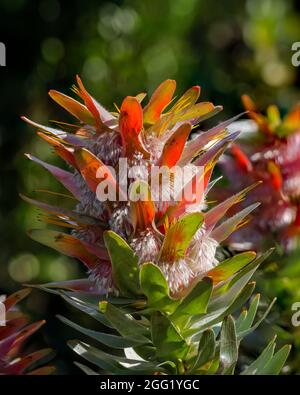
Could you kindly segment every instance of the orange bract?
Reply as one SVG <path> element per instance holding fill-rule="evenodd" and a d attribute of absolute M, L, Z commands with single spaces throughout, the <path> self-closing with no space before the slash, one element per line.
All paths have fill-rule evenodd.
<path fill-rule="evenodd" d="M 176 165 L 176 164 L 180 158 L 184 148 L 189 135 L 191 131 L 192 125 L 187 123 L 180 126 L 172 135 L 167 141 L 164 146 L 160 162 L 160 165 L 165 165 L 170 168 Z"/>
<path fill-rule="evenodd" d="M 170 102 L 174 94 L 176 87 L 176 81 L 172 80 L 166 80 L 156 89 L 147 105 L 144 109 L 144 123 L 147 125 L 153 124 L 160 118 L 161 114 L 166 107 Z"/>

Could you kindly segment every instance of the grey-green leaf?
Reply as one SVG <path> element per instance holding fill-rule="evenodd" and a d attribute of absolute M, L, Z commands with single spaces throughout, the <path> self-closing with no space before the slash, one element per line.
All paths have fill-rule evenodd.
<path fill-rule="evenodd" d="M 134 334 L 135 338 L 143 342 L 148 340 L 146 336 L 149 335 L 149 330 L 143 325 L 133 318 L 128 314 L 126 314 L 122 311 L 110 303 L 102 301 L 99 305 L 100 309 L 103 313 L 107 319 L 113 326 L 121 335 L 126 337 L 130 337 Z"/>
<path fill-rule="evenodd" d="M 207 329 L 202 335 L 199 344 L 198 349 L 198 353 L 195 362 L 193 366 L 188 373 L 192 374 L 198 369 L 208 362 L 213 359 L 215 352 L 215 347 L 216 347 L 214 331 L 211 329 Z"/>
<path fill-rule="evenodd" d="M 143 264 L 140 273 L 140 279 L 141 289 L 143 293 L 147 298 L 148 303 L 148 307 L 153 310 L 165 312 L 171 314 L 175 309 L 180 301 L 174 300 L 169 295 L 169 289 L 167 281 L 165 277 L 161 271 L 158 266 L 150 262 Z"/>
<path fill-rule="evenodd" d="M 267 364 L 259 373 L 259 374 L 264 375 L 278 375 L 282 369 L 287 359 L 291 349 L 291 345 L 284 345 L 280 350 L 276 352 L 272 358 Z"/>
<path fill-rule="evenodd" d="M 227 315 L 231 314 L 243 306 L 245 302 L 249 299 L 252 294 L 255 287 L 255 283 L 250 283 L 245 286 L 242 290 L 235 298 L 232 303 L 228 306 L 223 307 L 216 311 L 202 315 L 193 317 L 193 324 L 190 329 L 186 329 L 185 335 L 195 336 L 192 338 L 197 338 L 203 331 L 211 326 L 221 322 Z"/>
<path fill-rule="evenodd" d="M 188 351 L 188 346 L 184 339 L 178 332 L 169 318 L 158 312 L 156 312 L 152 315 L 151 322 L 151 329 L 152 339 L 153 343 L 156 348 L 156 352 L 158 359 L 164 362 L 165 360 L 176 361 L 179 359 L 184 359 Z"/>
<path fill-rule="evenodd" d="M 212 292 L 212 288 L 213 284 L 212 279 L 208 278 L 204 278 L 196 284 L 188 294 L 183 298 L 181 302 L 172 315 L 171 318 L 172 321 L 181 323 L 186 321 L 190 317 L 196 314 L 201 314 L 206 313 L 207 308 L 210 297 Z"/>
<path fill-rule="evenodd" d="M 134 360 L 128 359 L 124 357 L 120 357 L 116 355 L 108 354 L 85 343 L 77 340 L 73 340 L 68 342 L 68 344 L 73 350 L 75 352 L 90 362 L 103 369 L 110 373 L 127 375 L 140 374 L 152 374 L 159 371 L 162 372 L 166 372 L 163 368 L 156 365 L 150 362 L 143 362 L 139 360 Z"/>
<path fill-rule="evenodd" d="M 245 369 L 241 374 L 242 375 L 254 375 L 258 372 L 260 371 L 266 366 L 273 356 L 276 344 L 275 342 L 276 338 L 276 335 L 263 351 L 260 356 Z"/>
<path fill-rule="evenodd" d="M 146 338 L 143 342 L 143 340 L 138 339 L 133 336 L 129 337 L 122 337 L 115 335 L 109 334 L 88 329 L 81 326 L 77 324 L 62 316 L 58 315 L 57 317 L 64 323 L 87 336 L 92 338 L 103 344 L 115 349 L 122 349 L 136 346 L 148 343 Z"/>
<path fill-rule="evenodd" d="M 74 364 L 80 369 L 87 375 L 101 375 L 90 368 L 85 365 L 75 361 Z"/>
<path fill-rule="evenodd" d="M 112 267 L 112 272 L 114 281 L 116 285 L 123 295 L 127 296 L 138 295 L 140 294 L 139 283 L 139 279 L 138 258 L 135 254 L 129 245 L 118 235 L 112 231 L 105 231 L 103 235 L 104 241 L 110 256 Z"/>
<path fill-rule="evenodd" d="M 271 303 L 262 316 L 253 326 L 246 330 L 241 332 L 239 331 L 237 331 L 238 340 L 241 341 L 244 337 L 248 335 L 258 328 L 258 327 L 265 319 L 269 313 L 276 301 L 276 297 Z"/>
<path fill-rule="evenodd" d="M 96 308 L 86 303 L 83 303 L 79 301 L 74 298 L 69 296 L 65 293 L 61 293 L 61 297 L 68 303 L 77 309 L 87 314 L 91 317 L 92 317 L 102 324 L 108 327 L 112 327 L 112 326 L 103 314 L 96 310 Z"/>
<path fill-rule="evenodd" d="M 260 299 L 260 295 L 258 293 L 253 299 L 250 305 L 249 309 L 245 318 L 238 326 L 237 324 L 237 332 L 242 332 L 249 329 L 253 323 L 255 318 L 256 314 Z"/>
<path fill-rule="evenodd" d="M 235 322 L 231 316 L 227 316 L 224 320 L 222 325 L 220 343 L 220 360 L 223 366 L 222 374 L 233 374 L 234 372 L 235 366 L 238 359 L 238 345 L 235 326 Z"/>

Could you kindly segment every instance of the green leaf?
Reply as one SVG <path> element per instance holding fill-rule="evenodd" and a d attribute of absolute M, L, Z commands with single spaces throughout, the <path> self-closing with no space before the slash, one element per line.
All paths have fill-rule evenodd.
<path fill-rule="evenodd" d="M 154 264 L 150 262 L 142 265 L 140 272 L 140 279 L 141 289 L 144 294 L 147 298 L 148 303 L 148 307 L 156 311 L 161 311 L 170 314 L 174 311 L 179 303 L 179 301 L 172 299 L 169 295 L 169 287 L 166 279 L 159 267 Z"/>
<path fill-rule="evenodd" d="M 273 299 L 273 300 L 262 316 L 253 326 L 246 330 L 241 332 L 239 330 L 238 333 L 238 339 L 239 341 L 243 339 L 243 338 L 251 333 L 258 328 L 258 327 L 265 319 L 269 313 L 276 301 L 276 298 Z"/>
<path fill-rule="evenodd" d="M 268 363 L 259 373 L 261 375 L 278 375 L 283 367 L 287 359 L 291 349 L 291 345 L 284 345 L 280 350 L 276 352 L 272 358 Z"/>
<path fill-rule="evenodd" d="M 238 329 L 244 320 L 246 319 L 247 315 L 247 309 L 243 308 L 243 309 L 239 316 L 236 320 L 236 325 L 237 331 Z"/>
<path fill-rule="evenodd" d="M 212 277 L 214 282 L 214 283 L 218 283 L 227 279 L 236 273 L 244 267 L 249 263 L 254 260 L 256 256 L 255 252 L 250 251 L 248 252 L 244 252 L 227 259 L 214 268 L 208 272 L 207 276 Z"/>
<path fill-rule="evenodd" d="M 193 336 L 193 340 L 197 338 L 203 331 L 209 327 L 217 324 L 221 322 L 228 315 L 233 313 L 242 307 L 252 294 L 256 284 L 252 282 L 246 285 L 235 298 L 232 303 L 228 306 L 223 307 L 217 310 L 207 314 L 193 317 L 192 322 L 192 326 L 184 332 L 184 336 Z"/>
<path fill-rule="evenodd" d="M 155 359 L 155 348 L 151 342 L 150 344 L 139 346 L 132 348 L 128 348 L 124 349 L 125 356 L 129 359 L 137 359 L 141 360 L 145 362 L 148 361 L 154 361 Z"/>
<path fill-rule="evenodd" d="M 242 277 L 246 274 L 246 273 L 251 272 L 254 270 L 254 273 L 256 270 L 261 264 L 263 262 L 273 253 L 274 249 L 275 248 L 270 248 L 269 250 L 256 257 L 257 258 L 246 266 L 233 277 L 229 283 L 229 288 L 234 284 Z"/>
<path fill-rule="evenodd" d="M 245 369 L 241 374 L 242 375 L 255 375 L 257 371 L 258 372 L 260 371 L 266 366 L 273 356 L 276 345 L 275 340 L 276 340 L 276 336 L 274 336 L 274 337 L 271 341 L 263 351 L 260 356 Z"/>
<path fill-rule="evenodd" d="M 64 294 L 81 303 L 86 304 L 93 308 L 98 309 L 99 307 L 99 301 L 106 301 L 115 305 L 120 305 L 125 306 L 137 302 L 137 298 L 112 297 L 102 294 L 93 294 L 86 292 L 79 292 L 73 291 L 71 292 L 62 290 L 61 292 Z"/>
<path fill-rule="evenodd" d="M 147 343 L 147 340 L 142 341 L 132 336 L 130 337 L 122 337 L 115 335 L 109 334 L 88 329 L 81 326 L 77 324 L 62 316 L 58 315 L 57 318 L 61 320 L 62 322 L 87 336 L 91 337 L 99 342 L 112 348 L 118 349 L 122 349 L 136 346 Z"/>
<path fill-rule="evenodd" d="M 220 360 L 223 366 L 222 374 L 233 374 L 234 372 L 235 366 L 238 359 L 238 345 L 235 327 L 235 323 L 232 317 L 228 315 L 223 322 L 221 331 L 220 346 Z"/>
<path fill-rule="evenodd" d="M 63 299 L 68 303 L 77 309 L 85 313 L 91 317 L 92 317 L 102 324 L 106 326 L 111 328 L 112 326 L 103 314 L 96 310 L 97 309 L 93 306 L 88 305 L 90 304 L 80 302 L 74 298 L 69 296 L 65 293 L 60 292 L 60 294 Z"/>
<path fill-rule="evenodd" d="M 156 348 L 156 354 L 159 360 L 166 361 L 164 360 L 176 361 L 179 359 L 184 359 L 187 353 L 189 348 L 187 344 L 183 338 L 178 332 L 173 324 L 169 319 L 169 318 L 158 312 L 154 312 L 151 318 L 151 329 L 152 339 L 153 343 Z"/>
<path fill-rule="evenodd" d="M 211 364 L 205 372 L 206 375 L 213 375 L 217 374 L 217 372 L 219 368 L 220 365 L 219 358 L 215 358 L 212 362 Z"/>
<path fill-rule="evenodd" d="M 166 371 L 164 369 L 152 363 L 148 362 L 143 362 L 139 360 L 135 360 L 129 359 L 122 357 L 116 355 L 108 354 L 85 343 L 77 340 L 73 340 L 68 342 L 68 344 L 73 350 L 75 352 L 90 362 L 103 369 L 110 373 L 126 375 L 141 374 L 152 374 L 157 371 L 164 372 Z"/>
<path fill-rule="evenodd" d="M 118 235 L 112 231 L 105 231 L 103 235 L 104 241 L 110 256 L 112 267 L 112 272 L 114 281 L 117 287 L 123 295 L 127 296 L 131 296 L 140 294 L 139 285 L 139 281 L 138 258 L 134 252 L 128 244 Z"/>
<path fill-rule="evenodd" d="M 241 290 L 248 282 L 251 278 L 261 263 L 272 253 L 273 249 L 271 249 L 257 258 L 246 266 L 241 270 L 231 279 L 220 287 L 214 288 L 213 294 L 211 300 L 209 304 L 208 311 L 216 310 L 231 303 L 235 298 L 236 296 Z"/>
<path fill-rule="evenodd" d="M 101 368 L 109 372 L 117 374 L 125 374 L 126 370 L 113 355 L 109 355 L 85 343 L 81 342 L 77 340 L 73 340 L 68 342 L 68 344 L 73 351 L 88 361 Z"/>
<path fill-rule="evenodd" d="M 205 364 L 210 361 L 214 358 L 216 344 L 215 342 L 215 338 L 214 331 L 211 329 L 207 329 L 202 335 L 199 344 L 198 348 L 198 352 L 195 363 L 194 364 L 192 368 L 190 369 L 189 374 L 193 374 L 196 370 L 200 368 Z"/>
<path fill-rule="evenodd" d="M 178 324 L 182 324 L 192 316 L 196 314 L 201 314 L 206 313 L 208 303 L 212 292 L 212 288 L 213 284 L 211 278 L 204 278 L 195 285 L 192 289 L 183 299 L 172 315 L 171 320 Z"/>
<path fill-rule="evenodd" d="M 149 333 L 148 329 L 133 318 L 128 314 L 123 313 L 123 312 L 114 306 L 110 303 L 102 301 L 99 305 L 100 310 L 117 331 L 123 336 L 130 337 L 134 334 L 135 338 L 143 342 L 148 342 L 147 336 Z"/>
<path fill-rule="evenodd" d="M 212 312 L 220 309 L 224 307 L 228 306 L 233 303 L 237 296 L 244 288 L 251 279 L 257 268 L 256 266 L 255 268 L 248 272 L 247 272 L 231 285 L 227 287 L 226 292 L 221 294 L 217 296 L 213 295 L 210 300 L 208 307 L 208 312 Z"/>
<path fill-rule="evenodd" d="M 167 370 L 171 375 L 176 375 L 177 373 L 177 367 L 175 363 L 171 361 L 165 361 L 158 365 L 158 366 L 163 368 Z"/>
<path fill-rule="evenodd" d="M 237 332 L 241 332 L 249 329 L 252 325 L 254 321 L 259 303 L 260 299 L 260 295 L 258 293 L 253 299 L 253 300 L 251 303 L 248 311 L 247 314 L 242 322 L 238 325 L 237 326 Z"/>
<path fill-rule="evenodd" d="M 87 366 L 75 361 L 74 364 L 86 374 L 89 375 L 101 375 L 90 368 L 88 367 Z"/>
<path fill-rule="evenodd" d="M 172 262 L 180 258 L 185 256 L 186 251 L 190 244 L 194 236 L 197 231 L 201 226 L 204 220 L 204 216 L 200 213 L 191 213 L 193 214 L 188 214 L 172 224 L 166 233 L 159 257 L 159 260 L 163 262 Z"/>

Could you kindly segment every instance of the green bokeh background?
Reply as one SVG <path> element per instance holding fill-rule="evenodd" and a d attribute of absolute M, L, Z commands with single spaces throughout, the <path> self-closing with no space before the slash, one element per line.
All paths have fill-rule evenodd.
<path fill-rule="evenodd" d="M 79 263 L 64 257 L 30 240 L 26 234 L 26 229 L 45 226 L 37 219 L 37 211 L 19 199 L 18 193 L 22 192 L 33 196 L 36 189 L 62 190 L 57 182 L 45 171 L 25 158 L 22 153 L 28 152 L 54 164 L 57 160 L 47 145 L 36 136 L 34 131 L 20 120 L 20 115 L 26 115 L 40 123 L 46 123 L 50 119 L 72 121 L 46 94 L 50 88 L 68 93 L 78 72 L 91 93 L 104 105 L 112 111 L 113 103 L 120 104 L 123 97 L 143 91 L 152 92 L 156 85 L 166 78 L 177 79 L 179 93 L 196 83 L 202 87 L 202 98 L 224 106 L 224 111 L 212 122 L 218 122 L 241 111 L 240 95 L 247 92 L 264 108 L 271 103 L 277 103 L 284 113 L 299 97 L 300 69 L 291 64 L 292 43 L 300 40 L 300 2 L 295 0 L 230 0 L 219 2 L 207 0 L 136 0 L 120 1 L 4 0 L 0 1 L 0 40 L 7 46 L 7 67 L 0 67 L 0 148 L 1 152 L 0 203 L 0 294 L 10 293 L 24 283 L 62 280 L 81 276 L 83 271 Z M 50 318 L 46 334 L 54 346 L 62 344 L 62 338 L 55 343 L 50 332 L 62 330 L 62 326 L 57 326 L 51 317 L 63 308 L 58 300 L 41 293 L 35 293 L 28 299 L 27 307 L 34 317 Z"/>

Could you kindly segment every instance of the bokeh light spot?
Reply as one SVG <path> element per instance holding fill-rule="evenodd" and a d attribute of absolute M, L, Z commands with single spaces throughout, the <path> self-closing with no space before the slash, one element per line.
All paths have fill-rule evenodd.
<path fill-rule="evenodd" d="M 48 264 L 47 271 L 47 277 L 52 281 L 63 281 L 72 278 L 76 277 L 78 273 L 78 269 L 77 262 L 73 260 L 69 260 L 68 258 L 62 256 L 55 260 L 51 260 Z"/>
<path fill-rule="evenodd" d="M 105 62 L 102 58 L 98 57 L 91 57 L 86 60 L 86 61 L 83 67 L 83 77 L 88 79 L 93 82 L 98 82 L 107 77 L 108 70 L 107 66 Z"/>
<path fill-rule="evenodd" d="M 40 269 L 40 265 L 39 261 L 35 255 L 28 253 L 23 253 L 18 255 L 11 259 L 9 263 L 8 268 L 9 274 L 13 280 L 21 283 L 31 281 L 39 275 Z"/>
<path fill-rule="evenodd" d="M 278 87 L 283 85 L 289 82 L 291 77 L 291 75 L 288 69 L 283 63 L 273 61 L 275 62 L 269 62 L 264 65 L 262 69 L 262 77 L 267 84 L 271 86 Z"/>

